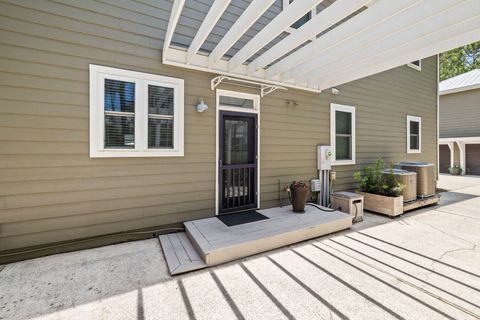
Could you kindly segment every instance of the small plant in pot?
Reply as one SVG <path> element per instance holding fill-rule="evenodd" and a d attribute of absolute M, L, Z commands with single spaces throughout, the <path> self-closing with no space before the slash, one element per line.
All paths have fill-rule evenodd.
<path fill-rule="evenodd" d="M 462 168 L 459 167 L 459 165 L 454 165 L 454 166 L 449 168 L 449 173 L 452 175 L 460 175 L 462 172 Z"/>
<path fill-rule="evenodd" d="M 384 161 L 381 159 L 377 159 L 374 165 L 365 167 L 364 172 L 354 172 L 354 179 L 359 185 L 359 190 L 363 192 L 375 194 L 392 197 L 400 196 L 405 186 L 397 181 L 393 173 L 393 164 L 390 165 L 390 174 L 385 175 L 381 172 L 384 168 Z"/>
<path fill-rule="evenodd" d="M 286 189 L 287 193 L 289 194 L 290 200 L 292 204 L 293 210 L 295 212 L 301 213 L 305 212 L 305 207 L 306 203 L 309 193 L 309 189 L 308 185 L 304 182 L 300 181 L 293 181 Z"/>

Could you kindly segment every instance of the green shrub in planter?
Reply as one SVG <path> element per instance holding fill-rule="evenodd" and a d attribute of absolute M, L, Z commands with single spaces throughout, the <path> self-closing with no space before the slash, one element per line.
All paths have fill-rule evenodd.
<path fill-rule="evenodd" d="M 462 169 L 457 165 L 453 165 L 455 166 L 449 168 L 449 173 L 452 175 L 460 175 L 462 173 Z"/>
<path fill-rule="evenodd" d="M 387 196 L 395 197 L 400 196 L 405 186 L 397 181 L 393 173 L 393 163 L 390 165 L 391 173 L 387 175 L 381 173 L 384 168 L 384 162 L 382 159 L 378 159 L 373 166 L 368 166 L 364 168 L 363 172 L 355 172 L 354 177 L 355 181 L 359 184 L 359 190 L 363 192 Z"/>

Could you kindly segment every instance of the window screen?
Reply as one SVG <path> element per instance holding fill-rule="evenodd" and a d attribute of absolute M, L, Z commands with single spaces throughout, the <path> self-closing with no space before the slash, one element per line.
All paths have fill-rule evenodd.
<path fill-rule="evenodd" d="M 135 121 L 135 83 L 117 80 L 105 79 L 104 88 L 104 110 L 105 120 L 104 143 L 105 148 L 112 148 L 129 149 L 135 147 L 135 129 L 134 125 Z"/>
<path fill-rule="evenodd" d="M 148 85 L 148 148 L 174 148 L 174 89 L 172 88 L 153 85 Z"/>
<path fill-rule="evenodd" d="M 419 150 L 419 122 L 417 121 L 410 121 L 410 149 L 413 150 Z"/>
<path fill-rule="evenodd" d="M 336 156 L 336 160 L 352 160 L 352 114 L 349 112 L 335 111 L 335 132 L 336 136 L 335 139 Z"/>

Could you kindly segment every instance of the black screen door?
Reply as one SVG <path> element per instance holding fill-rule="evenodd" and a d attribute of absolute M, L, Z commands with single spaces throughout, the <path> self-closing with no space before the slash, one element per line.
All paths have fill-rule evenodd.
<path fill-rule="evenodd" d="M 248 209 L 257 208 L 257 152 L 258 148 L 257 143 L 257 115 L 247 113 L 220 111 L 219 142 L 219 213 L 226 213 L 244 210 Z"/>

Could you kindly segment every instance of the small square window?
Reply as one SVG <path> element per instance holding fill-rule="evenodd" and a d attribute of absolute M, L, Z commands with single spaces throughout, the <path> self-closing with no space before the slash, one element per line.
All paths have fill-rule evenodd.
<path fill-rule="evenodd" d="M 333 164 L 338 165 L 355 164 L 355 107 L 335 104 L 331 104 L 331 145 L 334 151 L 333 154 Z"/>
<path fill-rule="evenodd" d="M 407 153 L 421 153 L 421 118 L 419 117 L 411 116 L 407 116 Z"/>
<path fill-rule="evenodd" d="M 183 156 L 183 143 L 184 81 L 179 79 L 119 69 L 90 65 L 90 157 L 118 157 Z"/>

